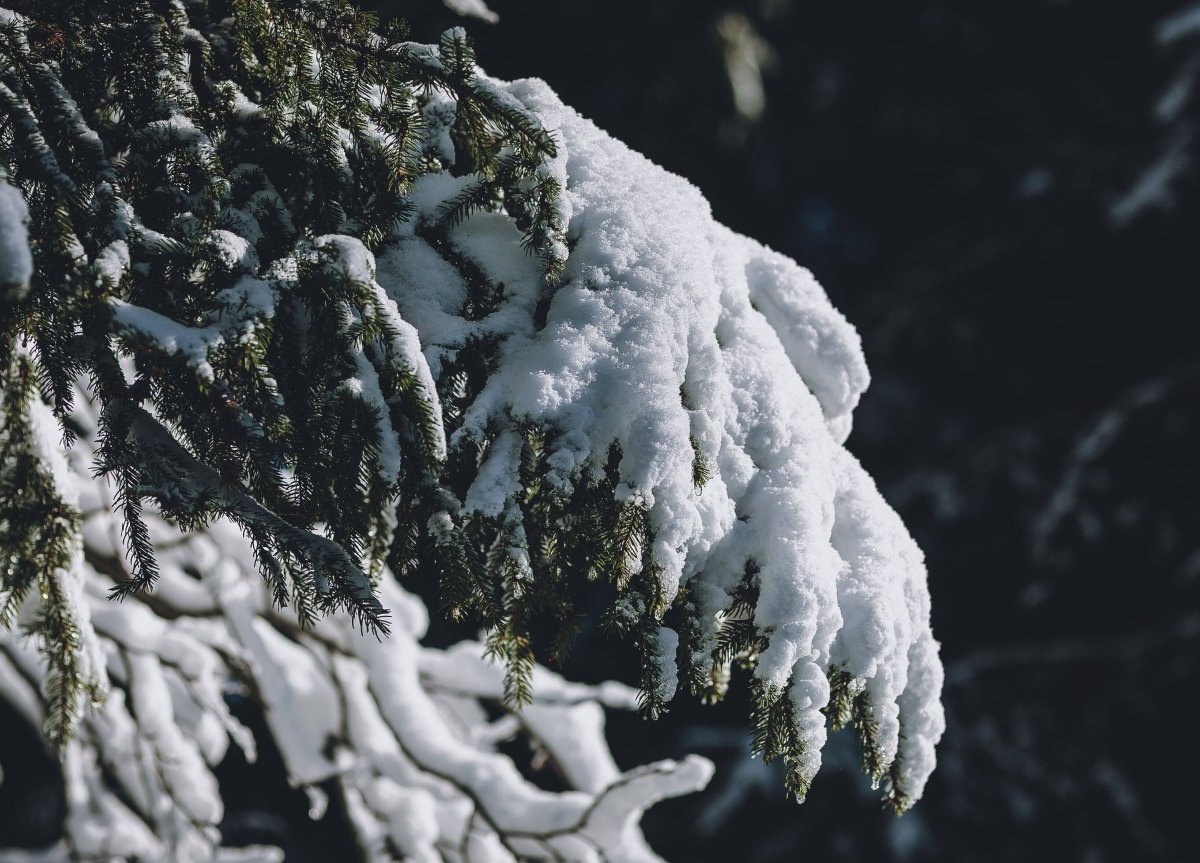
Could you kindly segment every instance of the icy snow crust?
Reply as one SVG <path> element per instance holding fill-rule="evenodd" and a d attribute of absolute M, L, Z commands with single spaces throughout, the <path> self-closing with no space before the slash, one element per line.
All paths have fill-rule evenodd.
<path fill-rule="evenodd" d="M 566 190 L 562 207 L 571 249 L 561 284 L 551 296 L 544 326 L 535 327 L 535 309 L 544 289 L 538 262 L 522 253 L 512 221 L 498 214 L 480 213 L 450 231 L 452 245 L 504 289 L 504 302 L 486 319 L 471 322 L 455 314 L 467 290 L 460 276 L 410 226 L 379 259 L 379 280 L 420 333 L 426 357 L 435 372 L 474 336 L 501 338 L 498 367 L 471 406 L 450 445 L 496 435 L 465 501 L 465 511 L 495 518 L 509 511 L 519 490 L 517 426 L 530 422 L 554 429 L 550 463 L 567 489 L 585 472 L 599 473 L 614 442 L 622 453 L 618 494 L 646 509 L 654 538 L 652 558 L 666 603 L 683 591 L 699 613 L 700 633 L 690 654 L 672 629 L 661 629 L 662 695 L 669 698 L 676 689 L 676 659 L 699 674 L 711 673 L 719 629 L 748 570 L 760 591 L 752 622 L 768 641 L 754 672 L 770 691 L 787 691 L 804 751 L 798 774 L 806 786 L 819 767 L 831 673 L 842 672 L 873 726 L 877 760 L 906 802 L 917 800 L 934 764 L 933 749 L 945 725 L 939 701 L 942 672 L 929 626 L 929 602 L 922 554 L 854 457 L 844 447 L 854 409 L 869 380 L 857 335 L 809 273 L 790 260 L 715 223 L 707 203 L 695 188 L 636 154 L 564 105 L 544 83 L 527 79 L 502 86 L 556 134 L 560 153 L 548 166 Z M 430 221 L 457 180 L 433 174 L 420 180 L 414 198 Z M 694 485 L 693 439 L 713 474 L 699 493 Z"/>

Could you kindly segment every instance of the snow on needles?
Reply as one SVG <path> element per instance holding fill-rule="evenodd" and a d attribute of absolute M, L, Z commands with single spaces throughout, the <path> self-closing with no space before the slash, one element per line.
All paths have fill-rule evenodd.
<path fill-rule="evenodd" d="M 167 229 L 122 200 L 107 171 L 94 191 L 114 227 L 90 267 L 120 351 L 191 372 L 182 405 L 209 391 L 245 437 L 246 487 L 228 483 L 144 407 L 126 410 L 137 453 L 116 447 L 113 456 L 153 458 L 159 506 L 186 524 L 210 525 L 179 550 L 159 549 L 163 569 L 201 572 L 206 587 L 167 577 L 155 600 L 196 610 L 168 635 L 147 604 L 120 616 L 91 605 L 96 629 L 108 644 L 115 700 L 90 726 L 98 741 L 68 757 L 67 774 L 78 799 L 127 805 L 102 789 L 97 764 L 131 762 L 134 749 L 172 765 L 146 773 L 174 803 L 169 820 L 203 846 L 220 817 L 220 799 L 203 774 L 233 740 L 248 748 L 245 732 L 220 705 L 215 682 L 236 658 L 251 676 L 293 780 L 304 785 L 338 777 L 350 818 L 367 848 L 399 847 L 411 859 L 434 859 L 448 841 L 472 859 L 539 857 L 650 859 L 635 830 L 640 809 L 664 795 L 703 785 L 709 768 L 699 762 L 653 765 L 618 778 L 604 753 L 575 760 L 576 791 L 551 796 L 524 782 L 511 763 L 487 749 L 498 730 L 479 718 L 477 698 L 459 703 L 465 738 L 437 732 L 448 693 L 433 699 L 419 661 L 423 614 L 383 568 L 390 547 L 402 573 L 425 552 L 393 542 L 402 518 L 450 560 L 442 590 L 452 615 L 477 611 L 491 629 L 487 648 L 508 661 L 509 675 L 487 684 L 511 702 L 562 690 L 534 668 L 527 612 L 546 597 L 564 621 L 574 618 L 566 583 L 607 573 L 617 594 L 607 619 L 637 644 L 644 663 L 641 699 L 652 715 L 682 687 L 709 698 L 723 696 L 735 659 L 753 667 L 756 748 L 786 762 L 788 790 L 801 798 L 819 768 L 827 729 L 855 721 L 868 771 L 899 810 L 920 798 L 943 727 L 940 663 L 931 630 L 922 552 L 844 444 L 869 377 L 857 335 L 810 274 L 785 257 L 716 223 L 701 193 L 596 128 L 539 81 L 495 82 L 476 70 L 462 31 L 452 30 L 438 47 L 399 45 L 404 64 L 443 83 L 436 97 L 426 83 L 408 94 L 411 122 L 413 160 L 385 215 L 344 205 L 380 176 L 355 168 L 387 134 L 365 113 L 353 130 L 332 123 L 329 189 L 275 187 L 271 165 L 217 163 L 256 157 L 228 144 L 240 135 L 205 133 L 177 106 L 134 138 L 149 154 L 169 145 L 204 167 L 214 228 L 187 209 Z M 390 642 L 356 638 L 344 615 L 321 619 L 312 637 L 287 629 L 246 577 L 253 556 L 211 520 L 216 499 L 257 544 L 282 535 L 327 600 L 333 575 L 344 610 L 377 620 L 386 602 L 398 619 Z M 272 439 L 284 406 L 290 422 L 328 423 L 326 438 L 370 469 L 327 510 L 346 524 L 344 545 L 276 516 L 266 498 L 292 506 L 277 461 L 330 483 L 325 463 L 309 464 L 309 443 Z M 21 196 L 0 182 L 0 290 L 19 293 L 31 275 Z M 193 276 L 220 291 L 180 319 L 171 294 L 145 282 L 155 255 L 190 256 L 204 251 Z M 95 527 L 113 520 L 104 500 L 85 529 L 87 548 L 116 574 L 144 572 Z M 175 669 L 176 637 L 188 636 L 209 660 Z M 533 712 L 526 726 L 549 748 L 566 740 Z M 229 85 L 233 129 L 256 113 Z M 493 147 L 466 153 L 457 133 L 470 126 Z M 307 214 L 308 198 L 328 193 L 331 219 Z M 596 736 L 595 711 L 571 714 L 579 733 Z M 125 662 L 132 642 L 165 660 Z M 177 716 L 163 714 L 178 690 L 191 693 Z M 362 531 L 342 517 L 348 509 L 372 518 Z M 323 742 L 335 731 L 348 741 L 345 754 Z M 127 856 L 147 855 L 131 827 Z M 424 818 L 393 813 L 437 811 L 438 831 Z M 198 422 L 200 441 L 225 433 Z M 378 110 L 382 92 L 368 89 L 362 99 Z M 197 751 L 178 732 L 192 723 Z M 86 581 L 94 594 L 108 571 Z"/>
<path fill-rule="evenodd" d="M 276 607 L 256 570 L 253 548 L 234 526 L 222 520 L 184 537 L 156 515 L 149 520 L 163 575 L 155 591 L 116 603 L 107 598 L 114 577 L 130 566 L 110 489 L 89 475 L 96 420 L 94 407 L 82 393 L 75 416 L 83 435 L 60 472 L 84 513 L 83 547 L 75 570 L 80 600 L 94 623 L 101 673 L 106 665 L 112 684 L 106 703 L 82 716 L 78 733 L 63 751 L 66 809 L 63 842 L 45 851 L 30 852 L 29 860 L 169 860 L 189 863 L 280 863 L 283 851 L 269 846 L 223 847 L 219 828 L 225 811 L 215 772 L 233 744 L 250 763 L 256 760 L 257 739 L 228 706 L 246 695 L 259 706 L 292 785 L 309 789 L 314 820 L 325 816 L 319 784 L 339 795 L 363 859 L 497 863 L 520 860 L 657 861 L 638 827 L 643 811 L 659 799 L 700 790 L 711 777 L 712 764 L 696 756 L 619 771 L 606 745 L 603 708 L 630 709 L 636 705 L 636 693 L 623 685 L 581 686 L 538 667 L 535 700 L 522 711 L 491 718 L 487 708 L 502 700 L 504 672 L 471 641 L 443 651 L 419 645 L 429 621 L 424 606 L 386 574 L 379 589 L 395 618 L 386 640 L 363 635 L 345 613 L 323 618 L 310 630 Z M 0 632 L 0 696 L 38 724 L 46 707 L 33 686 L 45 664 L 35 645 L 16 632 Z M 566 791 L 547 792 L 528 780 L 499 747 L 519 735 L 561 769 Z"/>
<path fill-rule="evenodd" d="M 811 275 L 790 260 L 717 224 L 698 190 L 639 156 L 564 105 L 544 83 L 527 79 L 502 86 L 554 133 L 560 151 L 547 167 L 562 182 L 570 256 L 539 327 L 534 310 L 543 292 L 540 268 L 517 245 L 518 234 L 504 216 L 481 213 L 450 230 L 450 242 L 506 292 L 498 310 L 479 322 L 454 314 L 464 292 L 460 278 L 410 229 L 380 258 L 380 280 L 408 319 L 418 321 L 426 356 L 435 369 L 473 334 L 500 337 L 499 364 L 469 408 L 452 444 L 497 434 L 465 501 L 466 511 L 499 516 L 519 490 L 516 428 L 531 423 L 553 430 L 550 461 L 565 486 L 601 471 L 613 443 L 621 450 L 619 496 L 646 510 L 654 542 L 651 555 L 665 604 L 684 591 L 698 612 L 700 630 L 690 655 L 677 656 L 677 633 L 662 629 L 662 695 L 674 694 L 677 662 L 710 674 L 720 628 L 748 571 L 759 589 L 752 623 L 767 640 L 754 673 L 770 692 L 788 690 L 804 755 L 797 771 L 805 787 L 819 766 L 832 675 L 847 677 L 873 723 L 877 763 L 907 803 L 920 797 L 944 723 L 939 701 L 942 673 L 929 627 L 929 605 L 922 554 L 844 443 L 852 412 L 869 379 L 856 332 L 834 308 Z M 454 179 L 438 174 L 422 181 L 441 193 L 414 194 L 426 217 Z M 697 493 L 693 441 L 713 475 Z"/>

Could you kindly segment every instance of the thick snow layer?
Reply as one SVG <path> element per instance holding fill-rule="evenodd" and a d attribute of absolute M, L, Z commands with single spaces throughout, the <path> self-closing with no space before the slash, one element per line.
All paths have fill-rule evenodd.
<path fill-rule="evenodd" d="M 478 321 L 460 313 L 467 289 L 457 269 L 420 237 L 420 221 L 437 219 L 439 203 L 462 189 L 464 179 L 438 175 L 421 178 L 413 197 L 420 214 L 380 257 L 378 278 L 406 318 L 417 323 L 424 352 L 435 374 L 472 338 L 496 338 L 498 362 L 450 443 L 489 440 L 488 452 L 464 501 L 466 512 L 494 518 L 514 511 L 520 487 L 520 426 L 531 423 L 549 429 L 550 465 L 565 489 L 583 472 L 600 471 L 613 444 L 621 451 L 619 497 L 646 509 L 653 537 L 651 556 L 667 603 L 684 587 L 700 612 L 700 643 L 689 664 L 709 672 L 721 622 L 749 571 L 760 593 L 752 621 L 768 642 L 754 672 L 772 691 L 789 691 L 805 752 L 800 772 L 807 782 L 819 767 L 831 673 L 849 674 L 855 692 L 865 692 L 884 767 L 900 756 L 893 769 L 906 801 L 918 798 L 932 765 L 931 751 L 942 731 L 939 660 L 929 629 L 929 606 L 922 553 L 844 444 L 851 430 L 852 412 L 870 381 L 858 336 L 809 273 L 789 259 L 717 224 L 700 192 L 608 136 L 565 105 L 539 80 L 497 84 L 554 133 L 559 153 L 546 167 L 565 188 L 561 210 L 570 251 L 562 278 L 549 295 L 543 322 L 536 320 L 547 294 L 539 262 L 521 252 L 512 222 L 500 214 L 480 213 L 449 229 L 449 245 L 503 291 L 493 311 Z M 659 637 L 660 696 L 669 699 L 676 689 L 677 633 L 664 627 Z M 712 475 L 701 491 L 695 488 L 693 440 Z"/>

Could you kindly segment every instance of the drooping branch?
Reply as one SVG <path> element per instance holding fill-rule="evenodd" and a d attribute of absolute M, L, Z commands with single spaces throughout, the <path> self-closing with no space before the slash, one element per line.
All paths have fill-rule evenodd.
<path fill-rule="evenodd" d="M 567 654 L 586 604 L 603 596 L 605 627 L 640 651 L 640 708 L 656 717 L 683 686 L 709 701 L 723 698 L 737 665 L 751 670 L 756 749 L 787 764 L 789 792 L 802 799 L 818 768 L 828 726 L 853 725 L 862 743 L 864 767 L 898 810 L 920 797 L 942 729 L 941 678 L 920 550 L 843 443 L 868 376 L 857 335 L 806 270 L 716 223 L 700 193 L 594 128 L 537 81 L 496 82 L 480 71 L 463 30 L 448 30 L 436 46 L 417 44 L 340 0 L 233 0 L 219 17 L 204 0 L 74 3 L 48 3 L 38 22 L 0 12 L 0 154 L 29 214 L 33 275 L 6 309 L 0 347 L 26 344 L 40 393 L 70 439 L 75 386 L 82 381 L 98 408 L 96 470 L 112 487 L 130 563 L 115 594 L 134 598 L 158 582 L 162 564 L 149 519 L 201 534 L 222 519 L 239 525 L 275 601 L 319 632 L 323 615 L 348 612 L 363 628 L 383 633 L 388 571 L 416 583 L 434 574 L 448 615 L 481 621 L 488 653 L 504 662 L 503 696 L 514 707 L 536 699 L 535 662 Z"/>

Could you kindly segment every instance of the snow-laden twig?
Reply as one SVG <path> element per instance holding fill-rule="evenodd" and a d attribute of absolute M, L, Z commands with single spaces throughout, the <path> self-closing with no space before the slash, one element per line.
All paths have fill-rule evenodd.
<path fill-rule="evenodd" d="M 586 687 L 537 668 L 535 700 L 497 735 L 482 705 L 503 702 L 503 669 L 482 658 L 483 645 L 466 642 L 444 652 L 419 646 L 427 621 L 424 606 L 387 576 L 380 587 L 395 625 L 385 641 L 361 633 L 345 615 L 325 618 L 310 632 L 276 609 L 255 570 L 250 545 L 231 525 L 220 521 L 204 532 L 183 536 L 157 518 L 150 521 L 163 576 L 154 593 L 113 603 L 107 591 L 129 566 L 107 488 L 89 477 L 89 449 L 83 442 L 70 452 L 72 482 L 84 515 L 84 554 L 77 571 L 85 578 L 86 600 L 111 681 L 107 701 L 86 713 L 78 733 L 62 754 L 68 809 L 63 843 L 37 860 L 279 861 L 277 849 L 222 849 L 218 828 L 224 810 L 213 773 L 233 744 L 253 762 L 257 742 L 225 704 L 232 687 L 245 687 L 261 706 L 292 783 L 304 787 L 335 779 L 366 860 L 477 861 L 526 859 L 657 860 L 637 829 L 642 810 L 661 799 L 704 787 L 712 767 L 698 757 L 662 762 L 622 773 L 611 759 L 604 737 L 603 708 L 635 708 L 635 692 L 618 684 Z M 0 639 L 0 696 L 38 725 L 45 705 L 34 683 L 44 675 L 44 660 L 31 642 L 9 632 Z M 553 794 L 535 787 L 497 746 L 516 734 L 525 735 L 571 790 Z"/>
<path fill-rule="evenodd" d="M 101 0 L 106 14 L 56 23 L 77 50 L 46 61 L 52 27 L 8 21 L 0 46 L 24 74 L 0 82 L 8 139 L 26 156 L 9 167 L 37 230 L 33 280 L 16 329 L 36 341 L 36 372 L 68 437 L 71 394 L 82 377 L 99 405 L 96 469 L 112 483 L 129 561 L 106 571 L 122 595 L 153 588 L 175 554 L 143 505 L 200 534 L 220 516 L 243 530 L 276 603 L 290 603 L 338 668 L 346 636 L 319 616 L 341 610 L 383 633 L 393 604 L 384 563 L 402 580 L 436 572 L 446 613 L 483 623 L 488 653 L 506 661 L 500 690 L 509 705 L 539 699 L 534 658 L 568 651 L 585 603 L 604 602 L 606 627 L 633 642 L 642 660 L 638 706 L 654 717 L 684 688 L 710 701 L 725 696 L 735 664 L 752 670 L 755 751 L 785 761 L 788 791 L 801 800 L 819 768 L 828 726 L 854 725 L 863 746 L 864 767 L 900 811 L 921 796 L 944 724 L 939 699 L 942 679 L 921 551 L 846 446 L 854 409 L 869 380 L 858 336 L 806 269 L 717 223 L 700 192 L 594 127 L 539 81 L 497 82 L 478 69 L 466 33 L 454 27 L 434 47 L 396 41 L 343 0 L 314 0 L 279 11 L 271 0 L 246 0 L 218 22 L 195 0 L 130 25 L 115 0 Z M 213 611 L 257 661 L 288 669 L 259 680 L 265 701 L 287 705 L 333 680 L 308 654 L 262 630 L 265 614 L 230 585 Z M 154 95 L 116 88 L 133 128 L 114 126 L 93 82 L 120 52 L 100 49 L 123 39 Z M 430 716 L 371 683 L 387 664 L 366 646 L 353 650 L 382 719 L 399 734 Z M 323 775 L 337 759 L 305 741 L 296 775 Z M 22 519 L 23 556 L 39 560 L 36 517 Z M 157 613 L 181 587 L 137 601 Z M 509 831 L 504 813 L 479 810 L 478 818 Z M 494 780 L 472 766 L 458 784 Z M 170 728 L 160 723 L 155 744 L 169 747 Z M 79 286 L 71 302 L 59 301 L 63 284 Z M 110 669 L 121 681 L 133 674 L 124 661 Z M 92 562 L 118 560 L 115 544 Z M 187 819 L 208 817 L 196 800 Z"/>
<path fill-rule="evenodd" d="M 787 758 L 800 797 L 819 767 L 827 714 L 857 723 L 872 774 L 892 783 L 893 800 L 903 806 L 920 796 L 943 725 L 938 699 L 941 685 L 921 552 L 844 444 L 853 412 L 869 379 L 858 336 L 806 269 L 715 222 L 700 192 L 617 142 L 561 102 L 542 82 L 529 80 L 498 86 L 555 133 L 556 152 L 546 168 L 564 191 L 561 205 L 570 252 L 560 283 L 548 297 L 538 262 L 520 252 L 516 227 L 498 213 L 479 213 L 428 236 L 455 178 L 431 174 L 415 183 L 416 217 L 379 256 L 378 276 L 405 318 L 416 323 L 430 368 L 444 381 L 478 343 L 491 345 L 491 374 L 465 399 L 449 447 L 479 465 L 462 499 L 465 519 L 503 525 L 505 548 L 535 587 L 543 577 L 532 532 L 571 544 L 579 536 L 552 532 L 585 510 L 597 493 L 617 500 L 616 532 L 629 531 L 609 566 L 624 592 L 612 613 L 617 625 L 638 631 L 649 666 L 642 697 L 652 704 L 669 701 L 681 683 L 719 698 L 736 658 L 753 664 L 763 711 L 773 711 L 780 736 L 763 751 Z M 462 275 L 464 259 L 478 280 L 498 287 L 487 313 L 472 317 L 463 302 L 473 289 Z M 546 468 L 545 478 L 531 491 L 526 465 L 532 457 Z M 549 529 L 534 520 L 540 498 L 549 500 Z M 528 428 L 547 430 L 530 443 Z"/>

